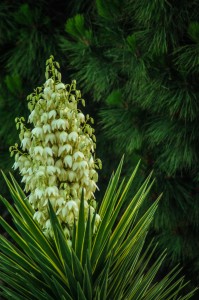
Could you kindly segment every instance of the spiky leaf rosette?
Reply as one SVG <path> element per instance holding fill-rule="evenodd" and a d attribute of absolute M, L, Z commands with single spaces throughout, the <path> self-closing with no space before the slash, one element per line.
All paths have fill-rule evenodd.
<path fill-rule="evenodd" d="M 94 152 L 96 146 L 95 141 L 94 129 L 88 124 L 94 121 L 88 115 L 84 115 L 78 107 L 79 102 L 85 104 L 80 91 L 76 89 L 76 82 L 72 80 L 72 84 L 65 84 L 61 82 L 61 75 L 58 70 L 59 64 L 55 62 L 52 55 L 46 63 L 46 81 L 43 86 L 35 89 L 34 93 L 28 96 L 28 105 L 30 112 L 28 122 L 33 126 L 29 128 L 26 127 L 24 118 L 16 118 L 17 127 L 20 131 L 21 149 L 16 145 L 11 147 L 11 154 L 15 154 L 15 158 L 14 169 L 19 169 L 22 176 L 22 180 L 25 184 L 25 191 L 30 193 L 28 197 L 30 203 L 35 211 L 34 215 L 34 219 L 38 221 L 46 235 L 52 235 L 52 228 L 48 212 L 48 202 L 50 202 L 64 230 L 66 237 L 70 239 L 73 226 L 78 217 L 82 190 L 84 193 L 84 199 L 85 215 L 87 219 L 89 208 L 93 216 L 95 212 L 95 206 L 94 193 L 97 187 L 96 183 L 98 179 L 98 175 L 95 169 L 100 167 L 101 163 L 99 159 L 95 159 Z M 95 229 L 100 220 L 100 215 L 96 216 Z"/>
<path fill-rule="evenodd" d="M 73 233 L 73 238 L 71 248 L 67 243 L 64 232 L 49 201 L 49 212 L 55 239 L 48 240 L 32 217 L 32 209 L 20 187 L 11 175 L 12 182 L 4 175 L 15 204 L 14 208 L 7 200 L 0 196 L 0 198 L 12 216 L 15 226 L 11 226 L 0 216 L 0 224 L 15 243 L 0 235 L 0 277 L 2 281 L 0 288 L 0 295 L 9 300 L 51 300 L 56 299 L 75 300 L 158 300 L 187 300 L 191 298 L 194 290 L 187 294 L 183 292 L 186 282 L 179 276 L 179 272 L 176 268 L 157 281 L 157 275 L 165 256 L 165 252 L 157 255 L 155 247 L 148 247 L 144 246 L 146 236 L 158 204 L 158 199 L 150 206 L 146 212 L 141 212 L 140 207 L 147 198 L 151 187 L 150 181 L 151 175 L 145 180 L 136 193 L 131 194 L 130 201 L 128 196 L 138 167 L 134 171 L 127 183 L 119 180 L 122 166 L 122 160 L 115 173 L 111 178 L 99 209 L 99 213 L 102 219 L 94 235 L 93 232 L 94 223 L 89 216 L 85 227 L 84 208 L 84 201 L 82 196 L 76 229 Z M 124 211 L 124 202 L 126 207 Z"/>

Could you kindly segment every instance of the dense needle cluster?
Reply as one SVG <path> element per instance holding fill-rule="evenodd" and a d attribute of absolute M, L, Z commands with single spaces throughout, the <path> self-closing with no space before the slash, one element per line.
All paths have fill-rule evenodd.
<path fill-rule="evenodd" d="M 30 114 L 28 121 L 32 126 L 32 128 L 27 128 L 24 123 L 24 118 L 16 118 L 17 128 L 20 129 L 21 150 L 20 151 L 17 144 L 10 149 L 12 156 L 15 152 L 15 158 L 14 169 L 19 169 L 22 176 L 22 180 L 25 184 L 25 191 L 29 193 L 29 201 L 35 211 L 34 218 L 40 225 L 47 236 L 52 236 L 52 232 L 51 225 L 48 213 L 48 202 L 50 201 L 64 230 L 66 238 L 70 241 L 72 229 L 75 221 L 78 219 L 81 195 L 83 189 L 84 195 L 85 216 L 87 217 L 90 209 L 91 216 L 95 216 L 95 229 L 100 221 L 100 216 L 95 213 L 95 201 L 94 193 L 97 188 L 98 175 L 96 169 L 101 168 L 101 161 L 93 156 L 96 145 L 95 140 L 94 130 L 87 122 L 93 123 L 93 119 L 86 115 L 86 116 L 77 108 L 80 100 L 84 106 L 84 101 L 81 97 L 80 91 L 76 89 L 76 82 L 72 81 L 72 85 L 61 83 L 61 75 L 58 71 L 59 65 L 51 56 L 46 65 L 46 81 L 43 87 L 39 87 L 28 97 Z"/>

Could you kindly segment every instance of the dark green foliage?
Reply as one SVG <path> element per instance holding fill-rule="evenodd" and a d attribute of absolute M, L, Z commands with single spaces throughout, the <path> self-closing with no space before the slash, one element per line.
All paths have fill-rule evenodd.
<path fill-rule="evenodd" d="M 62 62 L 61 55 L 63 58 L 59 45 L 60 38 L 64 33 L 64 26 L 66 19 L 80 11 L 85 9 L 85 5 L 89 3 L 86 1 L 52 1 L 40 0 L 33 3 L 33 1 L 7 1 L 5 0 L 0 2 L 0 118 L 1 122 L 0 133 L 0 168 L 5 170 L 10 170 L 12 162 L 9 159 L 9 146 L 18 141 L 17 133 L 15 129 L 15 124 L 14 120 L 17 115 L 22 115 L 27 118 L 26 98 L 35 86 L 43 82 L 43 71 L 45 68 L 45 61 L 51 54 L 55 55 L 58 60 Z M 69 75 L 67 67 L 64 74 L 66 78 Z M 63 66 L 67 66 L 67 60 L 64 58 Z M 3 187 L 2 193 L 5 192 Z"/>
<path fill-rule="evenodd" d="M 61 47 L 69 59 L 70 67 L 73 75 L 81 85 L 94 99 L 99 109 L 99 115 L 103 129 L 102 134 L 112 146 L 112 154 L 117 155 L 125 152 L 130 164 L 135 156 L 143 158 L 145 171 L 153 167 L 157 181 L 154 194 L 160 191 L 165 192 L 154 222 L 153 233 L 160 237 L 162 248 L 168 247 L 171 262 L 183 260 L 188 269 L 194 271 L 188 276 L 193 276 L 197 284 L 199 279 L 198 259 L 199 197 L 198 191 L 199 167 L 199 127 L 198 123 L 199 109 L 198 101 L 199 91 L 198 87 L 199 47 L 199 1 L 136 0 L 112 1 L 97 0 L 95 10 L 85 25 L 88 32 L 92 32 L 91 38 L 87 44 L 75 36 L 75 30 L 69 33 L 67 38 L 61 40 Z M 194 262 L 194 270 L 190 266 Z"/>
<path fill-rule="evenodd" d="M 0 167 L 10 169 L 11 164 L 8 159 L 8 147 L 18 141 L 14 129 L 14 120 L 17 115 L 26 115 L 25 97 L 42 81 L 41 75 L 47 58 L 51 53 L 63 66 L 63 76 L 75 78 L 79 87 L 86 93 L 88 112 L 96 119 L 97 154 L 103 161 L 103 174 L 99 174 L 101 191 L 114 168 L 115 160 L 119 160 L 122 154 L 126 152 L 126 163 L 122 175 L 127 174 L 130 165 L 135 165 L 138 159 L 142 158 L 143 164 L 140 174 L 141 179 L 153 167 L 157 182 L 150 201 L 159 193 L 163 191 L 164 195 L 154 219 L 153 234 L 158 236 L 163 249 L 167 248 L 170 255 L 167 263 L 174 261 L 183 261 L 189 277 L 198 284 L 199 264 L 198 253 L 199 201 L 199 127 L 198 123 L 199 107 L 198 103 L 199 29 L 199 2 L 194 0 L 156 0 L 92 1 L 86 0 L 64 1 L 40 0 L 33 4 L 33 1 L 10 1 L 2 0 L 0 5 L 0 112 L 1 126 L 0 130 L 1 154 Z"/>

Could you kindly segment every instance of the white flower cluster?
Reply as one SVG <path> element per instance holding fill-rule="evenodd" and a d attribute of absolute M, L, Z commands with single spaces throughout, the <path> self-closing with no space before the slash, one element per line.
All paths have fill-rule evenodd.
<path fill-rule="evenodd" d="M 89 209 L 93 216 L 95 211 L 94 193 L 97 188 L 98 175 L 95 169 L 100 167 L 100 160 L 94 159 L 95 141 L 94 131 L 87 121 L 94 121 L 87 115 L 86 117 L 77 107 L 79 101 L 84 101 L 81 97 L 80 91 L 76 89 L 76 83 L 74 80 L 71 85 L 66 85 L 61 82 L 61 75 L 57 69 L 58 65 L 51 57 L 47 62 L 46 74 L 47 80 L 42 88 L 37 88 L 34 93 L 28 97 L 29 103 L 29 108 L 31 112 L 28 121 L 33 125 L 31 129 L 26 128 L 24 124 L 24 118 L 17 119 L 17 126 L 20 130 L 21 150 L 18 149 L 17 144 L 11 147 L 11 154 L 16 151 L 15 158 L 14 169 L 19 169 L 22 176 L 22 180 L 25 184 L 25 191 L 30 192 L 29 201 L 35 211 L 34 218 L 40 225 L 47 236 L 52 236 L 52 229 L 48 214 L 48 201 L 50 201 L 64 230 L 66 238 L 70 240 L 72 230 L 74 223 L 78 218 L 82 188 L 84 192 L 85 215 L 87 218 Z M 100 217 L 97 213 L 95 220 L 95 226 L 97 227 L 100 221 Z"/>

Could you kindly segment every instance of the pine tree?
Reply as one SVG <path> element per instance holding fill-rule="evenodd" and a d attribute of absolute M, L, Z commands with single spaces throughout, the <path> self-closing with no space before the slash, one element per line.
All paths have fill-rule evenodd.
<path fill-rule="evenodd" d="M 110 151 L 116 155 L 126 154 L 126 160 L 129 164 L 138 157 L 142 158 L 144 170 L 153 169 L 157 179 L 154 194 L 163 190 L 164 195 L 153 225 L 153 233 L 159 236 L 161 247 L 168 248 L 170 255 L 170 262 L 183 261 L 189 277 L 193 277 L 197 283 L 199 278 L 198 240 L 199 216 L 198 192 L 199 168 L 198 143 L 199 133 L 198 116 L 199 112 L 198 97 L 199 35 L 199 2 L 192 0 L 176 1 L 154 0 L 125 0 L 121 2 L 117 0 L 112 1 L 96 0 L 95 9 L 89 19 L 86 15 L 78 14 L 68 20 L 66 24 L 67 38 L 61 38 L 61 46 L 69 60 L 72 73 L 87 93 L 92 95 L 99 110 L 99 116 L 102 125 L 100 142 L 104 139 L 104 145 L 110 144 Z M 104 152 L 106 156 L 107 147 Z"/>
<path fill-rule="evenodd" d="M 61 0 L 55 1 L 40 0 L 35 2 L 31 1 L 11 1 L 3 0 L 0 4 L 0 74 L 0 118 L 1 122 L 0 135 L 0 153 L 1 157 L 0 168 L 7 170 L 11 169 L 12 162 L 9 157 L 9 153 L 8 149 L 17 139 L 14 120 L 16 115 L 21 115 L 28 116 L 26 101 L 26 97 L 38 83 L 42 83 L 43 79 L 42 73 L 45 68 L 45 60 L 52 54 L 61 62 L 65 69 L 63 73 L 66 79 L 69 75 L 67 68 L 67 61 L 63 56 L 62 52 L 59 46 L 59 41 L 60 37 L 64 32 L 64 26 L 66 19 L 80 11 L 84 11 L 88 5 L 88 1 L 70 1 L 66 2 Z"/>
<path fill-rule="evenodd" d="M 46 59 L 52 54 L 59 60 L 63 67 L 63 75 L 65 81 L 69 76 L 69 71 L 67 67 L 68 61 L 63 55 L 62 51 L 59 45 L 59 41 L 65 30 L 64 26 L 66 19 L 79 12 L 90 11 L 92 4 L 89 0 L 84 1 L 78 0 L 71 1 L 55 0 L 23 1 L 10 1 L 4 0 L 0 2 L 0 118 L 1 122 L 0 133 L 0 168 L 6 172 L 13 171 L 12 166 L 13 161 L 10 157 L 9 152 L 9 147 L 20 140 L 16 133 L 15 120 L 16 115 L 23 115 L 26 119 L 28 116 L 27 103 L 26 99 L 27 95 L 31 93 L 35 86 L 42 83 L 44 79 L 43 74 Z M 8 191 L 3 183 L 3 177 L 0 178 L 1 189 L 1 193 L 9 198 Z M 3 217 L 7 215 L 6 211 L 3 211 Z"/>
<path fill-rule="evenodd" d="M 197 257 L 199 216 L 198 195 L 199 170 L 198 165 L 198 124 L 197 119 L 199 107 L 197 103 L 198 94 L 199 32 L 198 14 L 199 2 L 193 0 L 173 1 L 157 0 L 125 0 L 121 2 L 117 0 L 76 1 L 52 1 L 40 0 L 35 3 L 31 1 L 9 1 L 3 0 L 0 4 L 0 83 L 0 115 L 1 123 L 0 134 L 1 168 L 10 170 L 12 163 L 9 158 L 8 149 L 17 139 L 14 120 L 16 115 L 28 116 L 24 100 L 33 88 L 42 82 L 42 71 L 47 57 L 52 54 L 61 62 L 63 79 L 76 79 L 79 88 L 87 93 L 87 111 L 91 112 L 97 122 L 98 150 L 97 156 L 103 160 L 103 177 L 99 186 L 103 190 L 103 181 L 107 181 L 116 161 L 125 153 L 126 169 L 123 173 L 127 174 L 140 157 L 143 163 L 139 178 L 145 175 L 149 170 L 154 169 L 156 185 L 151 201 L 163 190 L 164 194 L 153 224 L 153 233 L 159 237 L 162 248 L 167 247 L 171 257 L 166 261 L 183 261 L 189 275 L 198 281 L 199 261 Z"/>

